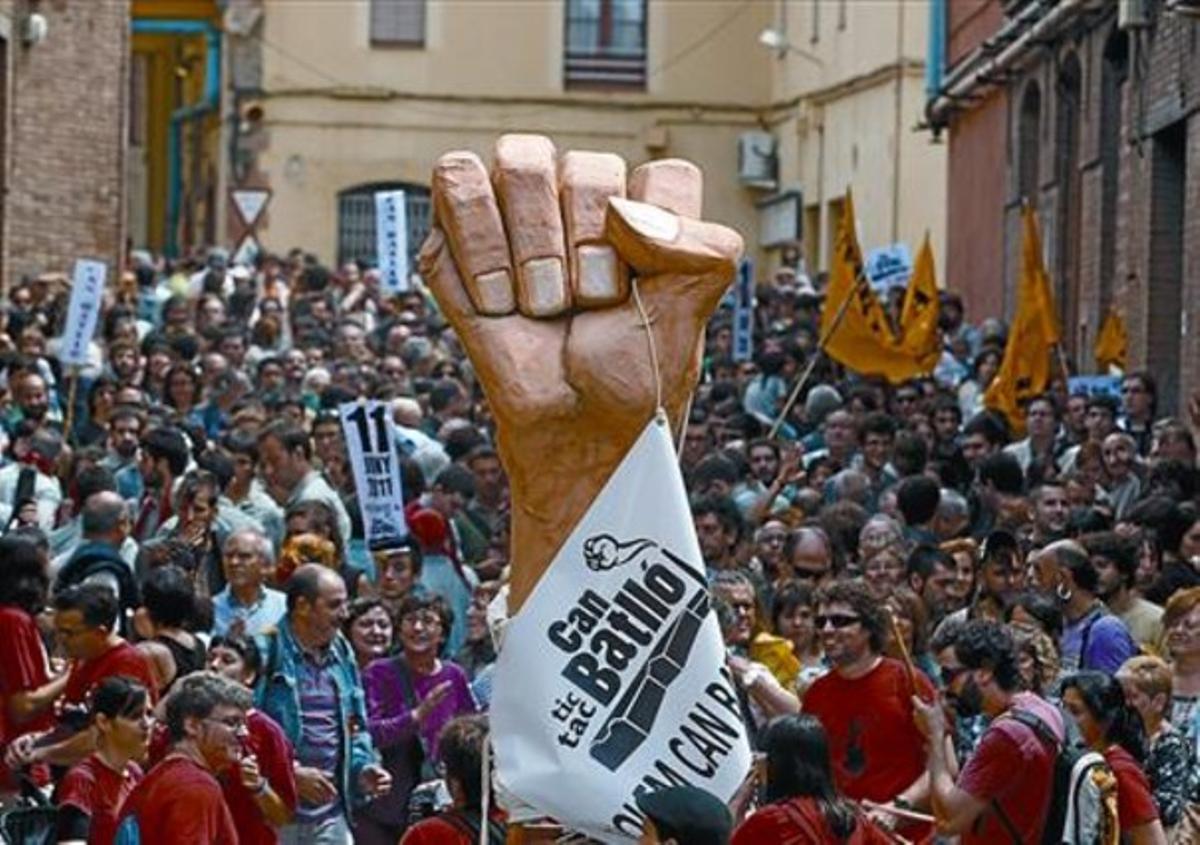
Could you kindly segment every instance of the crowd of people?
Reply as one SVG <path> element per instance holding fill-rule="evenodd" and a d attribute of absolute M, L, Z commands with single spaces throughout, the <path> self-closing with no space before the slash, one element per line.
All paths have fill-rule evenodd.
<path fill-rule="evenodd" d="M 418 281 L 402 296 L 383 295 L 376 272 L 351 262 L 333 271 L 299 250 L 240 266 L 218 249 L 174 262 L 135 252 L 108 290 L 87 365 L 66 370 L 55 357 L 70 287 L 53 273 L 12 285 L 0 314 L 3 463 L 0 475 L 0 740 L 7 807 L 50 796 L 52 842 L 449 843 L 504 840 L 504 822 L 482 777 L 495 650 L 485 615 L 509 568 L 509 491 L 488 406 L 459 343 Z M 1200 407 L 1164 417 L 1151 373 L 1124 374 L 1118 396 L 1073 394 L 1062 380 L 1027 405 L 1022 435 L 981 403 L 1003 353 L 1005 326 L 993 318 L 972 326 L 952 293 L 939 302 L 944 354 L 928 377 L 894 385 L 847 372 L 817 349 L 822 293 L 787 267 L 757 287 L 751 355 L 735 360 L 733 308 L 724 305 L 709 324 L 700 385 L 682 427 L 681 467 L 742 714 L 759 762 L 729 805 L 686 785 L 638 796 L 648 843 L 886 842 L 1037 843 L 1061 819 L 1062 763 L 1084 759 L 1096 770 L 1098 826 L 1130 843 L 1198 842 L 1200 835 L 1200 546 L 1195 439 Z M 406 538 L 368 545 L 338 408 L 361 397 L 387 402 L 394 420 L 408 530 Z M 818 361 L 794 404 L 786 402 L 814 355 Z"/>

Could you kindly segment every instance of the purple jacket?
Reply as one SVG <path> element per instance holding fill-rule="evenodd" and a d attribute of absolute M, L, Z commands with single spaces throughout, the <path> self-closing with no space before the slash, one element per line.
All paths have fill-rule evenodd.
<path fill-rule="evenodd" d="M 363 681 L 367 700 L 368 728 L 376 747 L 383 750 L 411 741 L 416 734 L 416 721 L 406 698 L 401 665 L 402 656 L 374 660 L 363 672 Z M 439 670 L 428 676 L 420 676 L 407 669 L 409 682 L 418 702 L 424 699 L 435 686 L 448 679 L 452 685 L 451 691 L 432 712 L 420 729 L 421 744 L 427 756 L 433 760 L 437 759 L 437 737 L 446 723 L 456 716 L 475 713 L 478 709 L 470 690 L 468 679 L 463 669 L 453 662 L 442 661 Z"/>

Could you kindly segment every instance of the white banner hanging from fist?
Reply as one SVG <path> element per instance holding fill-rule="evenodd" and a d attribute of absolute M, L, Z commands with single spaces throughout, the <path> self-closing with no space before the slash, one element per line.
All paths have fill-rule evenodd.
<path fill-rule="evenodd" d="M 490 714 L 499 780 L 505 791 L 569 827 L 605 842 L 625 842 L 638 838 L 643 823 L 634 796 L 673 784 L 690 783 L 727 801 L 742 782 L 750 767 L 750 751 L 732 682 L 725 667 L 725 648 L 709 600 L 702 559 L 666 422 L 655 420 L 648 425 L 562 548 L 517 615 L 505 626 Z"/>

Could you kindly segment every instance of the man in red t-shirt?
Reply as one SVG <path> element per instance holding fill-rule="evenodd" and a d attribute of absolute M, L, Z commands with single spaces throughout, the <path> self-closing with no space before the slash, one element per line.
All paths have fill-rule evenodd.
<path fill-rule="evenodd" d="M 122 810 L 118 830 L 119 834 L 128 826 L 135 826 L 141 845 L 172 845 L 185 842 L 191 845 L 238 845 L 239 835 L 215 774 L 235 765 L 240 755 L 241 744 L 246 735 L 246 715 L 252 702 L 250 692 L 240 685 L 211 673 L 197 674 L 182 678 L 166 701 L 166 722 L 173 745 L 169 753 L 157 764 L 128 797 Z"/>
<path fill-rule="evenodd" d="M 992 721 L 955 781 L 947 759 L 943 703 L 914 701 L 918 723 L 927 737 L 932 805 L 940 834 L 959 835 L 961 845 L 1019 841 L 1033 844 L 1041 841 L 1053 789 L 1055 759 L 1066 734 L 1062 717 L 1057 708 L 1032 693 L 1021 692 L 1016 646 L 1009 631 L 999 623 L 983 619 L 968 621 L 953 639 L 952 645 L 937 654 L 947 695 L 959 716 L 985 715 Z M 1025 722 L 1036 719 L 1041 724 L 1037 728 Z"/>
<path fill-rule="evenodd" d="M 836 582 L 823 589 L 818 597 L 817 627 L 831 671 L 814 682 L 803 698 L 803 710 L 819 718 L 827 734 L 837 789 L 852 799 L 884 803 L 897 799 L 905 805 L 921 805 L 928 799 L 924 773 L 924 741 L 913 720 L 913 695 L 932 701 L 935 693 L 931 683 L 921 672 L 910 673 L 902 662 L 880 656 L 888 625 L 883 609 L 860 582 Z M 926 831 L 901 826 L 908 839 L 918 838 Z"/>
<path fill-rule="evenodd" d="M 66 767 L 74 765 L 94 750 L 94 737 L 91 731 L 84 730 L 87 694 L 103 679 L 114 676 L 125 676 L 138 681 L 149 690 L 152 701 L 157 701 L 157 686 L 149 663 L 135 648 L 114 632 L 119 608 L 117 597 L 106 585 L 84 583 L 66 588 L 55 597 L 55 628 L 57 637 L 67 657 L 73 661 L 63 689 L 57 723 L 49 734 L 27 734 L 10 743 L 5 762 L 13 768 L 44 762 Z"/>

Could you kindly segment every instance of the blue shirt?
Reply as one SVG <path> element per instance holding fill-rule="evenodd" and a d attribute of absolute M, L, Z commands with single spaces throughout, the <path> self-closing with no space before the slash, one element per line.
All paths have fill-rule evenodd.
<path fill-rule="evenodd" d="M 315 768 L 327 774 L 332 781 L 339 767 L 341 741 L 337 686 L 329 666 L 330 660 L 304 653 L 300 661 L 299 687 L 301 714 L 301 736 L 296 745 L 296 758 L 299 765 Z M 297 821 L 309 823 L 322 820 L 340 812 L 339 801 L 335 800 L 319 806 L 312 806 L 299 803 L 297 807 Z"/>
<path fill-rule="evenodd" d="M 230 588 L 227 586 L 213 597 L 214 622 L 212 632 L 215 637 L 227 635 L 232 625 L 239 620 L 243 623 L 243 636 L 256 637 L 275 627 L 286 612 L 286 596 L 283 592 L 263 587 L 258 601 L 251 605 L 241 604 L 233 595 Z"/>
<path fill-rule="evenodd" d="M 1080 669 L 1101 671 L 1111 675 L 1116 673 L 1125 660 L 1138 654 L 1138 648 L 1124 623 L 1116 616 L 1108 613 L 1104 607 L 1099 604 L 1074 623 L 1070 623 L 1065 627 L 1061 641 L 1062 661 L 1062 671 L 1065 675 Z"/>

